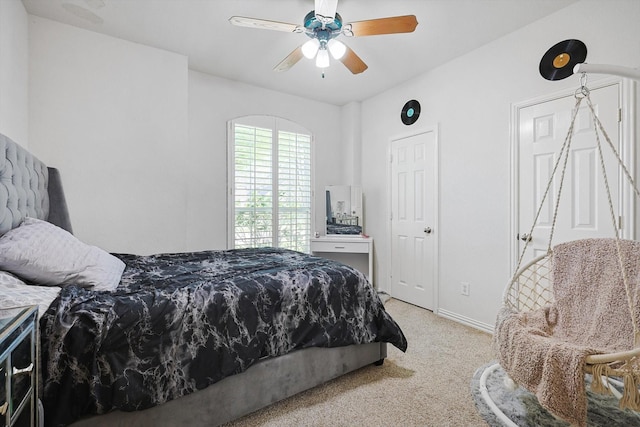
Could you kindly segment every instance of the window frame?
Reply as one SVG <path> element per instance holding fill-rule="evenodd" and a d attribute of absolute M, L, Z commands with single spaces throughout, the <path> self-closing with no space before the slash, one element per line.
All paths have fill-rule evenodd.
<path fill-rule="evenodd" d="M 303 126 L 290 120 L 274 116 L 258 115 L 252 115 L 235 118 L 227 122 L 227 168 L 228 172 L 227 183 L 227 240 L 229 249 L 234 249 L 236 240 L 235 231 L 235 218 L 236 214 L 235 199 L 235 128 L 236 124 L 270 129 L 274 146 L 272 150 L 273 156 L 271 163 L 271 172 L 278 170 L 278 135 L 280 131 L 310 135 L 310 219 L 308 240 L 304 246 L 310 251 L 310 241 L 314 236 L 313 230 L 315 225 L 315 146 L 313 133 Z M 275 184 L 272 188 L 273 194 L 273 208 L 272 229 L 277 230 L 280 223 L 278 215 L 280 211 L 278 200 L 278 186 L 280 182 L 276 178 Z M 277 246 L 278 242 L 274 241 L 274 235 L 279 241 L 279 234 L 276 231 L 272 233 L 271 246 Z"/>

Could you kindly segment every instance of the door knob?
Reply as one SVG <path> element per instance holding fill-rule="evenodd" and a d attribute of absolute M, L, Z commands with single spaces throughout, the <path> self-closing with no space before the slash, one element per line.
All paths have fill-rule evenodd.
<path fill-rule="evenodd" d="M 429 234 L 431 234 L 433 230 L 429 227 L 425 227 L 427 228 L 424 228 L 424 233 Z"/>
<path fill-rule="evenodd" d="M 526 233 L 523 233 L 520 237 L 521 240 L 527 242 L 531 241 L 532 240 L 532 236 Z"/>

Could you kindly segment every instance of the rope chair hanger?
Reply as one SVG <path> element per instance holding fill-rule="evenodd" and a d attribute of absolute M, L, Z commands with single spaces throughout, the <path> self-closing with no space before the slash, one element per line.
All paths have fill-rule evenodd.
<path fill-rule="evenodd" d="M 610 216 L 614 230 L 618 230 L 618 226 L 602 150 L 602 145 L 599 132 L 601 132 L 635 194 L 640 199 L 640 193 L 635 182 L 603 126 L 596 113 L 590 97 L 590 92 L 586 85 L 587 75 L 583 72 L 580 82 L 581 86 L 574 94 L 576 101 L 568 131 L 547 183 L 543 196 L 536 212 L 533 222 L 525 240 L 525 244 L 518 260 L 515 273 L 503 297 L 504 303 L 517 310 L 522 308 L 531 309 L 539 308 L 539 303 L 546 304 L 550 302 L 547 297 L 537 303 L 533 302 L 539 298 L 531 296 L 533 304 L 527 308 L 526 304 L 522 307 L 514 302 L 512 292 L 519 292 L 521 288 L 512 286 L 518 283 L 519 276 L 529 267 L 552 255 L 552 245 L 568 161 L 575 123 L 581 102 L 586 99 L 593 121 L 602 176 L 605 186 Z M 534 229 L 551 190 L 554 178 L 561 163 L 562 167 L 547 247 L 547 253 L 531 261 L 525 268 L 520 268 L 534 233 Z M 634 315 L 630 289 L 620 249 L 620 238 L 619 233 L 615 232 L 617 258 L 624 281 L 627 300 L 632 320 L 636 346 L 640 345 L 640 332 Z M 536 287 L 532 290 L 542 290 Z"/>
<path fill-rule="evenodd" d="M 504 294 L 503 303 L 518 311 L 535 309 L 550 302 L 549 296 L 544 296 L 540 302 L 534 293 L 521 301 L 520 298 L 513 299 L 519 292 L 531 284 L 531 279 L 520 284 L 521 276 L 542 260 L 549 259 L 552 252 L 553 239 L 569 155 L 575 121 L 582 101 L 586 99 L 594 124 L 595 133 L 602 176 L 604 181 L 611 220 L 614 230 L 618 229 L 607 172 L 605 166 L 599 130 L 601 132 L 636 196 L 640 199 L 640 192 L 635 182 L 595 112 L 590 96 L 590 92 L 586 85 L 586 75 L 584 72 L 581 77 L 581 88 L 574 93 L 576 100 L 568 132 L 555 163 L 540 204 L 538 208 L 523 249 L 517 264 L 516 271 Z M 550 192 L 554 178 L 560 163 L 562 163 L 559 184 L 547 248 L 547 253 L 533 260 L 524 268 L 520 268 L 526 252 L 533 235 L 535 226 L 541 213 L 544 204 Z M 616 253 L 623 279 L 630 316 L 633 325 L 635 348 L 631 351 L 617 354 L 627 354 L 640 355 L 640 334 L 638 325 L 634 315 L 634 309 L 630 286 L 620 248 L 620 237 L 618 232 L 614 233 L 616 242 Z M 596 361 L 600 364 L 607 360 L 606 355 L 589 356 L 588 360 Z M 538 287 L 533 287 L 532 292 L 544 291 Z M 545 275 L 545 279 L 550 279 L 549 275 Z"/>
<path fill-rule="evenodd" d="M 552 169 L 550 176 L 527 237 L 523 239 L 525 243 L 517 263 L 514 274 L 503 293 L 503 308 L 499 316 L 494 343 L 499 354 L 501 362 L 511 362 L 512 354 L 503 354 L 505 342 L 499 342 L 503 334 L 500 330 L 503 310 L 526 319 L 528 313 L 536 313 L 541 310 L 546 310 L 558 303 L 554 286 L 554 267 L 554 256 L 559 257 L 558 253 L 554 254 L 553 239 L 577 114 L 582 103 L 586 102 L 592 116 L 597 147 L 597 153 L 614 232 L 614 239 L 586 239 L 591 240 L 606 240 L 612 257 L 614 251 L 617 262 L 611 261 L 619 269 L 625 294 L 620 304 L 626 306 L 633 333 L 632 338 L 633 344 L 629 349 L 602 354 L 589 354 L 584 358 L 583 373 L 592 375 L 591 391 L 613 394 L 620 399 L 620 407 L 640 411 L 640 333 L 636 303 L 638 296 L 638 276 L 629 277 L 629 265 L 639 261 L 629 256 L 628 243 L 620 238 L 612 196 L 604 160 L 602 136 L 616 159 L 622 175 L 630 184 L 636 196 L 640 198 L 640 191 L 595 112 L 586 83 L 588 77 L 583 73 L 580 79 L 580 88 L 574 92 L 575 103 L 568 131 Z M 556 174 L 559 174 L 557 191 L 546 253 L 521 266 L 545 202 L 549 198 Z M 500 365 L 496 364 L 484 372 L 481 378 L 481 392 L 487 404 L 506 425 L 515 426 L 513 422 L 502 413 L 491 399 L 483 382 Z M 555 413 L 551 408 L 547 408 L 555 415 L 583 426 L 581 421 Z M 611 385 L 623 386 L 622 394 Z M 588 284 L 581 284 L 583 290 Z M 592 292 L 599 292 L 597 286 Z M 506 373 L 511 376 L 509 370 L 505 368 Z M 606 324 L 602 328 L 606 334 Z M 566 242 L 569 246 L 575 242 Z"/>

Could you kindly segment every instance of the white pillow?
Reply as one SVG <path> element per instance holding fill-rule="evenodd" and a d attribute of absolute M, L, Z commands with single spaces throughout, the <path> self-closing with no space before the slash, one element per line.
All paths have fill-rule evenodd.
<path fill-rule="evenodd" d="M 85 244 L 66 231 L 45 221 L 26 217 L 18 227 L 9 231 L 0 237 L 0 270 L 8 271 L 27 281 L 40 285 L 78 285 L 100 291 L 114 290 L 119 284 L 125 265 L 121 260 L 99 248 Z"/>
<path fill-rule="evenodd" d="M 15 276 L 7 272 L 0 271 L 0 310 L 3 309 L 34 305 L 38 305 L 38 317 L 40 318 L 45 312 L 58 295 L 61 289 L 60 287 L 52 286 L 42 286 L 28 285 Z"/>

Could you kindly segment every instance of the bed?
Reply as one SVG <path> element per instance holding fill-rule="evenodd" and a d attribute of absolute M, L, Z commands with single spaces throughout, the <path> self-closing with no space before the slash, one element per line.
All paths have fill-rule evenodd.
<path fill-rule="evenodd" d="M 337 262 L 283 249 L 264 248 L 149 255 L 109 254 L 74 238 L 58 170 L 49 168 L 9 138 L 0 134 L 0 146 L 5 154 L 0 165 L 0 196 L 8 200 L 0 200 L 0 264 L 5 282 L 16 282 L 0 288 L 3 304 L 39 304 L 41 396 L 45 426 L 188 425 L 219 425 L 364 366 L 385 360 L 388 342 L 405 352 L 408 343 L 399 327 L 386 312 L 376 292 L 361 272 Z M 50 238 L 63 249 L 48 244 Z M 87 265 L 78 259 L 92 259 Z"/>

